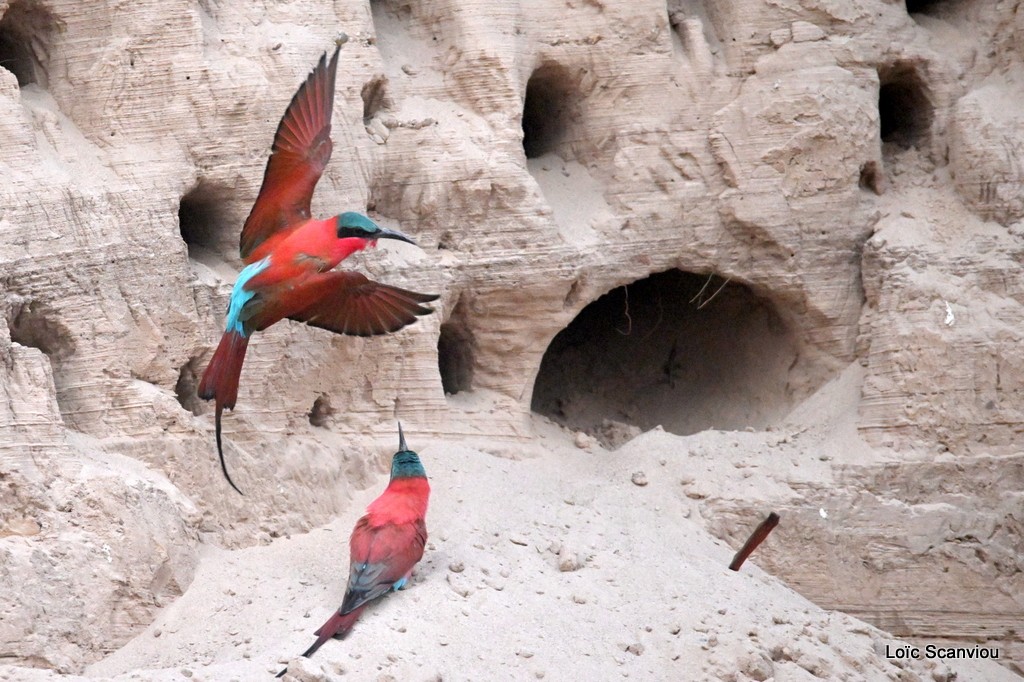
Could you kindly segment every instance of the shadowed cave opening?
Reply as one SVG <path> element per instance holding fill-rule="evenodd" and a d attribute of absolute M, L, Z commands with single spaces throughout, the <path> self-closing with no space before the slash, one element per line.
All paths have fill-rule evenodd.
<path fill-rule="evenodd" d="M 331 404 L 330 397 L 326 394 L 320 394 L 315 400 L 308 415 L 309 423 L 313 426 L 323 428 L 327 428 L 329 423 L 335 414 L 335 410 Z"/>
<path fill-rule="evenodd" d="M 231 227 L 231 217 L 226 207 L 229 196 L 227 189 L 206 181 L 201 181 L 180 199 L 178 214 L 180 234 L 189 249 L 189 255 L 193 256 L 193 249 L 197 247 L 216 253 L 222 239 L 226 237 L 224 233 Z"/>
<path fill-rule="evenodd" d="M 197 416 L 204 413 L 204 402 L 196 395 L 200 377 L 205 367 L 201 362 L 200 358 L 194 357 L 180 368 L 178 379 L 175 386 L 175 395 L 180 405 L 186 410 Z"/>
<path fill-rule="evenodd" d="M 74 340 L 65 325 L 56 319 L 56 314 L 46 306 L 30 300 L 21 300 L 11 305 L 8 318 L 11 340 L 27 347 L 37 348 L 50 358 L 51 362 L 63 360 L 71 356 L 75 350 Z"/>
<path fill-rule="evenodd" d="M 876 161 L 868 161 L 861 165 L 858 184 L 861 189 L 869 190 L 878 195 L 883 194 L 884 178 L 883 172 Z"/>
<path fill-rule="evenodd" d="M 0 66 L 15 74 L 19 87 L 35 83 L 44 88 L 47 86 L 47 64 L 49 56 L 49 46 L 56 27 L 56 22 L 52 14 L 39 3 L 28 0 L 14 0 L 0 19 Z"/>
<path fill-rule="evenodd" d="M 927 87 L 917 68 L 909 64 L 902 63 L 879 69 L 879 107 L 880 135 L 883 143 L 893 143 L 905 149 L 918 146 L 928 138 L 933 118 L 933 109 Z"/>
<path fill-rule="evenodd" d="M 571 428 L 586 431 L 612 448 L 622 442 L 622 433 L 645 431 L 659 425 L 673 433 L 684 435 L 708 429 L 764 428 L 785 416 L 794 403 L 789 378 L 799 356 L 799 340 L 774 305 L 745 286 L 714 275 L 698 274 L 672 269 L 614 289 L 588 305 L 552 341 L 544 355 L 534 387 L 531 409 Z"/>
<path fill-rule="evenodd" d="M 473 376 L 475 357 L 475 340 L 468 323 L 468 317 L 464 301 L 460 300 L 456 305 L 450 317 L 441 325 L 438 343 L 438 363 L 444 394 L 453 395 L 463 391 L 471 391 L 473 387 Z"/>
<path fill-rule="evenodd" d="M 369 123 L 373 116 L 383 109 L 389 108 L 390 103 L 387 94 L 387 87 L 388 79 L 384 75 L 376 75 L 363 85 L 361 89 L 361 97 L 363 104 L 363 118 L 364 124 Z"/>
<path fill-rule="evenodd" d="M 526 158 L 537 158 L 550 151 L 554 151 L 564 140 L 567 130 L 578 114 L 577 108 L 578 104 L 577 87 L 572 75 L 568 69 L 554 62 L 549 62 L 542 65 L 533 72 L 527 84 L 522 120 L 523 134 L 523 145 Z"/>
<path fill-rule="evenodd" d="M 905 4 L 907 13 L 911 15 L 918 14 L 930 15 L 935 13 L 935 11 L 940 5 L 947 4 L 942 0 L 906 0 Z"/>
<path fill-rule="evenodd" d="M 63 369 L 64 362 L 76 352 L 74 337 L 55 311 L 48 306 L 32 300 L 18 298 L 10 301 L 10 307 L 7 314 L 7 321 L 11 340 L 21 345 L 38 349 L 49 358 L 58 407 L 63 415 L 69 411 L 64 408 L 66 379 Z"/>

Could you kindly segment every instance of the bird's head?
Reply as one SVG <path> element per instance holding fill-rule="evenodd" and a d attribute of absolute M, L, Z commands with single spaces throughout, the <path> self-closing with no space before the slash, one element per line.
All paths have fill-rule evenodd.
<path fill-rule="evenodd" d="M 417 244 L 409 237 L 398 231 L 382 228 L 366 216 L 355 212 L 346 212 L 337 216 L 336 223 L 336 233 L 338 239 L 356 238 L 366 240 L 372 243 L 381 238 L 399 240 L 415 245 Z"/>
<path fill-rule="evenodd" d="M 399 436 L 400 438 L 399 449 L 393 456 L 391 471 L 391 479 L 393 482 L 396 478 L 411 477 L 426 477 L 425 470 L 419 458 L 418 454 L 408 449 L 400 423 L 399 424 Z"/>

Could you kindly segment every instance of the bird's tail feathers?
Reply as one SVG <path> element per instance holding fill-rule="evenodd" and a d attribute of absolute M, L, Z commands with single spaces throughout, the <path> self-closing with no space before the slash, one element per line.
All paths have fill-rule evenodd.
<path fill-rule="evenodd" d="M 222 444 L 221 421 L 223 408 L 234 408 L 237 397 L 239 380 L 248 342 L 248 338 L 237 332 L 225 332 L 204 374 L 197 391 L 198 397 L 206 400 L 215 399 L 215 429 L 216 441 L 221 467 L 225 478 L 234 489 L 241 494 L 241 490 L 235 485 L 228 473 L 224 457 Z"/>
<path fill-rule="evenodd" d="M 319 638 L 307 651 L 302 654 L 305 657 L 309 657 L 325 642 L 333 637 L 341 639 L 345 637 L 351 629 L 364 608 L 360 607 L 346 614 L 342 614 L 341 610 L 335 611 L 329 619 L 319 628 L 313 634 Z"/>
<path fill-rule="evenodd" d="M 240 375 L 249 339 L 236 331 L 226 331 L 223 336 L 202 378 L 197 393 L 200 398 L 206 400 L 215 399 L 218 407 L 232 409 L 236 403 Z"/>
<path fill-rule="evenodd" d="M 318 639 L 301 655 L 308 658 L 315 652 L 327 641 L 333 637 L 341 639 L 346 636 L 361 613 L 364 607 L 360 607 L 350 613 L 342 615 L 340 610 L 334 612 L 330 618 L 319 628 L 313 633 Z M 287 667 L 276 676 L 281 677 L 286 673 Z"/>

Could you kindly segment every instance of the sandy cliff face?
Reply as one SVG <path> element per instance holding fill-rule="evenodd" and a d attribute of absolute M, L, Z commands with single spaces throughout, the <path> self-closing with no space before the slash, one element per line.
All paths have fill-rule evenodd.
<path fill-rule="evenodd" d="M 995 638 L 1019 654 L 1023 591 L 1021 558 L 1024 290 L 1021 267 L 1024 12 L 1013 2 L 847 0 L 469 3 L 453 0 L 259 3 L 0 1 L 0 359 L 0 656 L 21 664 L 72 671 L 125 643 L 191 584 L 203 542 L 241 548 L 324 524 L 376 475 L 397 416 L 415 431 L 450 439 L 486 437 L 497 453 L 535 447 L 535 411 L 613 444 L 660 424 L 677 435 L 753 426 L 753 436 L 711 431 L 679 443 L 710 460 L 735 447 L 742 463 L 766 462 L 766 491 L 753 497 L 723 474 L 693 493 L 712 532 L 735 541 L 768 506 L 780 509 L 793 533 L 764 555 L 767 566 L 822 606 L 843 608 L 902 634 L 944 640 Z M 216 468 L 210 409 L 193 392 L 219 333 L 238 262 L 237 234 L 259 186 L 273 131 L 297 84 L 342 30 L 352 38 L 342 51 L 334 116 L 334 155 L 314 198 L 315 214 L 361 210 L 416 237 L 424 249 L 390 244 L 353 260 L 378 280 L 442 295 L 436 314 L 391 337 L 364 341 L 282 322 L 251 344 L 237 409 L 225 417 L 228 463 L 247 497 L 231 494 Z M 821 526 L 817 509 L 830 505 L 844 519 L 841 533 Z M 819 421 L 821 441 L 798 443 L 803 427 Z M 832 548 L 807 562 L 806 545 Z"/>

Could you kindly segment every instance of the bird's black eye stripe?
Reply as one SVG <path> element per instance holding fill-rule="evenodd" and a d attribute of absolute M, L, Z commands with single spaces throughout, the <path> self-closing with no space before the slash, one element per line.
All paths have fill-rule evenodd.
<path fill-rule="evenodd" d="M 372 237 L 377 232 L 360 227 L 340 227 L 337 232 L 337 238 L 349 238 L 351 237 L 364 238 Z"/>

